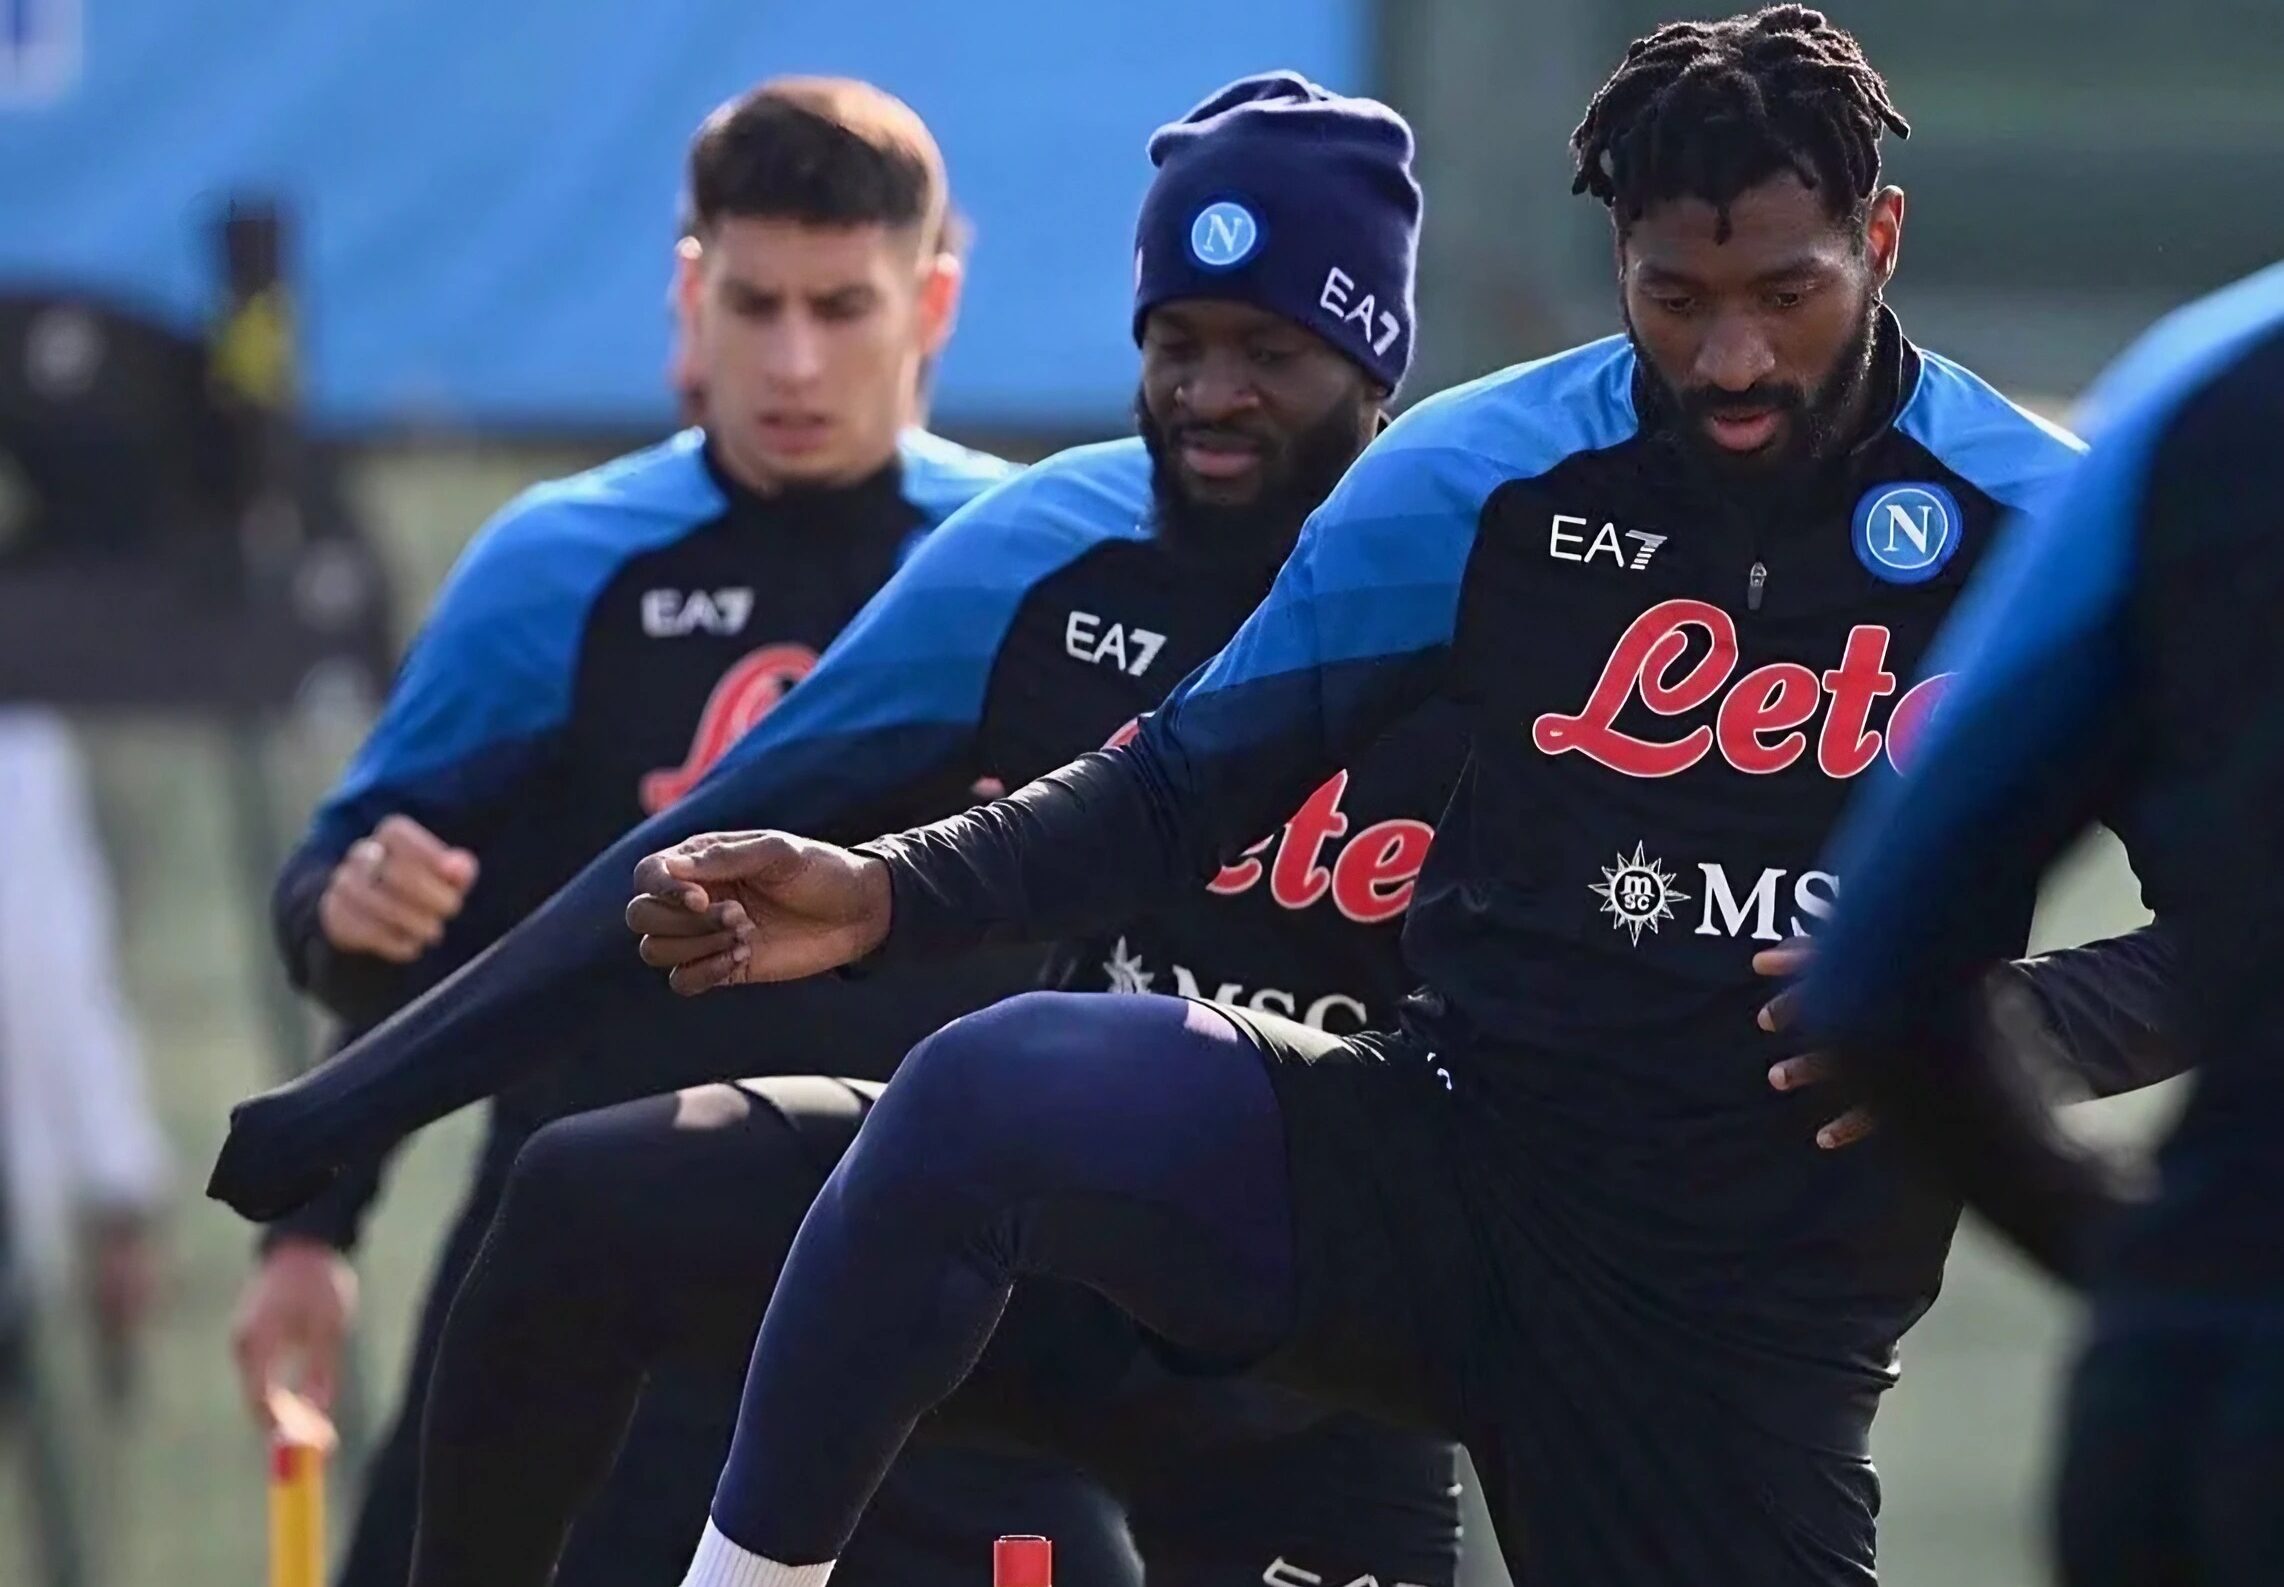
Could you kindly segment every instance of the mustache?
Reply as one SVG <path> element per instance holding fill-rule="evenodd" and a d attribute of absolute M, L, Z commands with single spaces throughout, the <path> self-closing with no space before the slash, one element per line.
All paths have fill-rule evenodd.
<path fill-rule="evenodd" d="M 1193 442 L 1230 447 L 1241 447 L 1267 452 L 1275 449 L 1274 438 L 1270 435 L 1223 423 L 1199 423 L 1175 424 L 1165 432 L 1166 440 L 1176 448 Z"/>
<path fill-rule="evenodd" d="M 1700 419 L 1766 412 L 1803 412 L 1809 407 L 1809 395 L 1803 387 L 1792 383 L 1763 382 L 1740 392 L 1705 386 L 1677 390 L 1673 396 L 1684 418 Z"/>

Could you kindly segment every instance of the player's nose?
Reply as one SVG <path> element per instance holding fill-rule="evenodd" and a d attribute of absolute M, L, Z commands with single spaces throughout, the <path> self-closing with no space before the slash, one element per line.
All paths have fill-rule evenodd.
<path fill-rule="evenodd" d="M 1243 358 L 1211 353 L 1199 359 L 1176 387 L 1175 400 L 1183 418 L 1192 423 L 1216 423 L 1258 407 L 1261 400 L 1259 387 Z"/>
<path fill-rule="evenodd" d="M 1750 316 L 1725 315 L 1716 319 L 1700 344 L 1692 373 L 1698 383 L 1726 391 L 1739 392 L 1748 390 L 1774 373 L 1778 362 L 1771 341 Z"/>
<path fill-rule="evenodd" d="M 763 351 L 763 365 L 769 376 L 782 383 L 796 385 L 816 381 L 825 367 L 825 338 L 820 327 L 802 315 L 789 315 L 771 329 Z"/>

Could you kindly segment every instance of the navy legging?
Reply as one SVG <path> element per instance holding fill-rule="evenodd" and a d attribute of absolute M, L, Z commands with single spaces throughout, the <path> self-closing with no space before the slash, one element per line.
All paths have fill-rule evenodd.
<path fill-rule="evenodd" d="M 1267 1354 L 1283 1340 L 1295 1310 L 1295 1266 L 1282 1123 L 1266 1066 L 1256 1049 L 1213 1009 L 1166 997 L 1030 993 L 959 1020 L 928 1039 L 908 1057 L 800 1228 L 756 1344 L 735 1440 L 712 1506 L 716 1526 L 738 1545 L 789 1564 L 837 1558 L 914 1423 L 951 1392 L 976 1364 L 1018 1277 L 1045 1273 L 1093 1287 L 1186 1352 L 1235 1364 Z"/>

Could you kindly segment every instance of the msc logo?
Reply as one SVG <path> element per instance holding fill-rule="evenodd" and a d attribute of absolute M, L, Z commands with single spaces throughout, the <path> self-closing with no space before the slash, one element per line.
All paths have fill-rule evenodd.
<path fill-rule="evenodd" d="M 1601 868 L 1602 880 L 1587 887 L 1600 901 L 1599 912 L 1610 917 L 1613 929 L 1625 931 L 1634 945 L 1677 917 L 1676 904 L 1699 902 L 1693 935 L 1774 943 L 1805 935 L 1832 913 L 1838 898 L 1839 879 L 1830 871 L 1765 867 L 1750 885 L 1741 887 L 1722 863 L 1698 862 L 1699 890 L 1693 895 L 1677 886 L 1678 877 L 1638 843 L 1631 854 L 1620 853 L 1613 866 Z"/>
<path fill-rule="evenodd" d="M 1938 574 L 1956 551 L 1962 535 L 1962 517 L 1957 502 L 1942 486 L 1922 482 L 1877 486 L 1860 500 L 1854 517 L 1853 544 L 1860 561 L 1876 577 L 1890 583 L 1917 584 Z"/>
<path fill-rule="evenodd" d="M 1223 981 L 1211 986 L 1187 966 L 1173 964 L 1171 994 L 1194 1000 L 1208 1000 L 1280 1015 L 1335 1034 L 1350 1034 L 1364 1029 L 1370 1023 L 1367 1009 L 1360 999 L 1341 993 L 1325 993 L 1303 1006 L 1297 994 L 1277 987 L 1248 988 L 1241 982 Z M 1160 973 L 1149 966 L 1121 935 L 1102 967 L 1111 994 L 1145 994 L 1153 991 Z"/>
<path fill-rule="evenodd" d="M 1657 860 L 1646 856 L 1644 844 L 1638 842 L 1631 855 L 1620 853 L 1613 866 L 1602 868 L 1602 882 L 1589 885 L 1589 891 L 1602 899 L 1601 912 L 1611 916 L 1614 929 L 1626 930 L 1637 946 L 1645 929 L 1654 934 L 1662 923 L 1674 918 L 1674 904 L 1688 901 L 1689 895 L 1675 887 L 1676 877 Z"/>
<path fill-rule="evenodd" d="M 1261 234 L 1259 225 L 1252 213 L 1237 203 L 1225 200 L 1212 203 L 1198 213 L 1192 224 L 1189 240 L 1190 251 L 1200 265 L 1217 270 L 1231 269 L 1245 262 L 1258 248 Z"/>

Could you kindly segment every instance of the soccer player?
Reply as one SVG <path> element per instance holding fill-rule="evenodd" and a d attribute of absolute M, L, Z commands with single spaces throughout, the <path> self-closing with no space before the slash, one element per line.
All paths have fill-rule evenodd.
<path fill-rule="evenodd" d="M 1899 1332 L 1932 1292 L 1952 1209 L 1893 1181 L 1887 1148 L 1818 1154 L 1813 1095 L 1772 1096 L 1763 1078 L 1785 1041 L 1756 1035 L 1752 950 L 1826 907 L 1834 883 L 1810 865 L 1841 792 L 1933 699 L 1897 689 L 2000 508 L 2066 459 L 2070 446 L 1952 365 L 1915 352 L 1877 301 L 1900 236 L 1900 195 L 1876 186 L 1884 90 L 1846 35 L 1792 9 L 1644 42 L 1589 117 L 1580 151 L 1617 213 L 1640 354 L 1618 338 L 1425 404 L 1365 452 L 1246 631 L 1129 745 L 916 843 L 918 892 L 898 897 L 898 927 L 1073 936 L 1131 919 L 1195 880 L 1264 881 L 1257 841 L 1440 684 L 1475 721 L 1475 752 L 1406 935 L 1432 986 L 1399 1036 L 1339 1040 L 1271 1012 L 1156 996 L 1033 998 L 961 1024 L 919 1050 L 814 1209 L 764 1332 L 756 1394 L 784 1384 L 771 1341 L 835 1318 L 853 1352 L 808 1379 L 816 1400 L 780 1410 L 801 1522 L 757 1521 L 740 1498 L 783 1477 L 734 1460 L 716 1518 L 747 1549 L 808 1563 L 831 1558 L 898 1438 L 982 1350 L 1014 1269 L 1077 1275 L 1183 1346 L 1189 1366 L 1232 1366 L 1284 1344 L 1281 1374 L 1474 1439 L 1519 1570 L 1624 1582 L 1688 1569 L 1726 1580 L 1862 1580 L 1871 1554 L 1871 1475 L 1860 1447 Z M 612 851 L 489 955 L 309 1080 L 241 1107 L 209 1190 L 255 1213 L 305 1194 L 361 1137 L 449 1104 L 505 1036 L 607 1016 L 622 1003 L 593 905 L 645 848 L 749 807 L 787 825 L 856 764 L 841 733 L 807 739 L 799 697 L 748 742 L 790 742 L 780 798 L 750 800 L 734 764 Z M 685 990 L 732 968 L 789 974 L 851 958 L 863 937 L 788 960 L 728 899 L 683 912 L 678 880 L 641 906 Z M 1251 231 L 1200 191 L 1188 225 L 1217 257 L 1313 229 L 1315 186 L 1297 179 L 1244 194 Z M 1315 304 L 1380 339 L 1392 294 L 1343 249 L 1330 259 Z M 1064 869 L 1015 898 L 991 838 L 1020 828 Z M 1851 551 L 1852 506 L 1904 483 L 1903 527 Z M 1081 648 L 1105 672 L 1102 610 L 1073 605 L 1043 640 Z M 842 1238 L 878 1189 L 899 1203 L 888 1248 Z M 881 709 L 846 726 L 939 736 L 947 717 Z M 1276 1064 L 1273 1092 L 1239 1032 L 1321 1064 Z M 2083 953 L 2020 970 L 2043 994 Z M 721 846 L 727 860 L 787 852 L 769 837 Z M 1034 1178 L 1079 1187 L 1016 1211 Z M 1002 666 L 993 687 L 1033 687 L 1032 668 Z M 882 1305 L 849 1300 L 886 1263 Z M 2069 1030 L 2091 1033 L 2105 1009 L 2070 1009 Z M 1285 873 L 1320 894 L 1322 860 Z M 844 861 L 814 846 L 812 880 Z M 1071 850 L 1073 819 L 1102 833 Z"/>
<path fill-rule="evenodd" d="M 1418 205 L 1407 127 L 1385 108 L 1279 73 L 1229 86 L 1152 142 L 1159 170 L 1138 223 L 1139 438 L 1054 457 L 957 513 L 851 626 L 783 710 L 741 742 L 694 805 L 804 811 L 832 826 L 911 787 L 987 774 L 1017 782 L 1115 737 L 1221 643 L 1262 596 L 1305 519 L 1376 431 L 1411 348 L 1411 258 Z M 539 1134 L 520 1156 L 483 1258 L 454 1302 L 425 1424 L 416 1587 L 542 1587 L 577 1503 L 602 1470 L 643 1372 L 656 1361 L 702 1355 L 741 1373 L 776 1274 L 803 1215 L 879 1088 L 802 1078 L 706 1088 L 566 1120 Z M 1451 1447 L 1244 1388 L 1193 1390 L 1172 1382 L 1121 1315 L 1086 1291 L 1020 1299 L 1003 1392 L 946 1420 L 948 1432 L 1042 1441 L 1112 1479 L 1154 1583 L 1449 1583 L 1457 1566 Z M 1061 952 L 1057 981 L 1136 991 L 1162 978 L 1347 1031 L 1392 1015 L 1406 984 L 1397 939 L 1412 876 L 1462 759 L 1457 721 L 1424 717 L 1317 790 L 1284 829 L 1215 880 Z M 1271 181 L 1308 187 L 1312 223 L 1268 230 L 1238 196 Z M 1380 284 L 1386 319 L 1326 301 L 1336 271 Z M 983 1554 L 905 1561 L 898 1580 L 971 1578 Z M 758 1010 L 758 1043 L 784 1050 Z"/>
<path fill-rule="evenodd" d="M 1258 604 L 1302 523 L 1378 428 L 1410 354 L 1417 208 L 1409 129 L 1390 111 L 1279 73 L 1230 85 L 1152 142 L 1160 169 L 1138 225 L 1139 440 L 1066 453 L 968 506 L 932 538 L 800 685 L 665 822 L 689 832 L 743 813 L 850 827 L 928 787 L 1029 778 L 1126 731 Z M 579 1503 L 604 1470 L 644 1371 L 662 1361 L 720 1366 L 726 1423 L 775 1271 L 804 1212 L 878 1090 L 857 1083 L 799 1080 L 715 1087 L 590 1115 L 543 1130 L 521 1153 L 483 1255 L 452 1306 L 425 1421 L 416 1583 L 540 1587 Z M 1251 1388 L 1185 1385 L 1155 1366 L 1132 1326 L 1097 1297 L 1070 1289 L 1025 1297 L 1007 1372 L 956 1428 L 967 1441 L 1046 1443 L 1111 1479 L 1153 1580 L 1239 1587 L 1378 1581 L 1436 1587 L 1456 1574 L 1458 1529 L 1451 1445 Z M 1054 982 L 1119 990 L 1186 986 L 1345 1031 L 1391 1017 L 1408 981 L 1397 946 L 1411 880 L 1463 759 L 1463 733 L 1451 716 L 1420 720 L 1331 780 L 1226 873 L 1060 951 Z M 359 1112 L 381 1090 L 508 1073 L 485 1045 L 545 1053 L 548 1033 L 619 1017 L 607 1006 L 567 1014 L 565 992 L 606 983 L 665 1002 L 674 1019 L 640 1019 L 617 1045 L 655 1052 L 681 1040 L 694 1006 L 663 997 L 619 928 L 628 875 L 655 837 L 598 862 L 571 890 L 584 916 L 554 903 L 441 993 L 288 1091 L 300 1114 Z M 888 1550 L 869 1521 L 845 1567 L 855 1580 L 964 1580 L 986 1556 L 972 1530 L 948 1525 L 935 1551 Z M 771 998 L 735 1011 L 755 1054 L 838 1066 L 841 1042 L 828 1025 L 777 1018 Z M 1236 195 L 1271 184 L 1309 197 L 1311 222 L 1266 228 Z M 690 1490 L 696 1537 L 714 1472 Z M 1100 1576 L 1065 1547 L 1066 1576 Z M 930 1494 L 954 1490 L 937 1461 Z"/>
<path fill-rule="evenodd" d="M 741 731 L 769 711 L 930 526 L 1014 469 L 913 429 L 922 369 L 952 328 L 961 266 L 941 245 L 950 207 L 941 155 L 916 114 L 886 93 L 855 81 L 789 80 L 764 85 L 717 110 L 692 141 L 687 181 L 695 225 L 677 264 L 683 370 L 702 383 L 709 423 L 654 448 L 524 494 L 478 535 L 449 580 L 404 664 L 382 718 L 282 872 L 274 901 L 279 940 L 293 981 L 356 1029 L 372 1023 L 484 947 L 630 824 L 674 803 Z M 636 1075 L 558 1036 L 559 1075 L 505 1097 L 493 1112 L 482 1160 L 429 1288 L 402 1409 L 378 1454 L 342 1577 L 352 1587 L 402 1587 L 412 1542 L 415 1436 L 437 1335 L 521 1141 L 536 1124 L 583 1101 L 616 1100 L 673 1083 L 645 1051 Z M 269 1227 L 234 1339 L 250 1401 L 297 1365 L 321 1400 L 329 1393 L 354 1286 L 344 1255 L 379 1184 L 377 1161 L 368 1158 L 317 1204 Z M 674 1471 L 712 1476 L 726 1430 L 718 1382 L 684 1383 L 667 1374 L 636 1436 L 627 1469 L 567 1567 L 567 1583 L 614 1563 L 677 1570 L 689 1547 L 684 1513 L 649 1501 Z M 833 1015 L 841 1064 L 879 1076 L 932 1024 L 1033 978 L 1036 954 L 951 966 Z M 963 789 L 913 790 L 913 815 L 958 809 Z"/>
<path fill-rule="evenodd" d="M 1961 679 L 1910 776 L 1868 799 L 1837 847 L 1852 887 L 1802 991 L 1806 1016 L 1976 1204 L 2051 1271 L 2095 1290 L 2094 1318 L 2073 1381 L 2057 1514 L 2063 1579 L 2073 1587 L 2204 1587 L 2284 1581 L 2284 1236 L 2284 1165 L 2275 1140 L 2284 1121 L 2277 946 L 2284 936 L 2274 878 L 2284 866 L 2284 739 L 2277 726 L 2284 654 L 2271 614 L 2284 599 L 2284 553 L 2272 504 L 2284 479 L 2284 264 L 2175 314 L 2115 364 L 2090 397 L 2093 451 L 2011 542 L 1941 645 Z M 2138 809 L 2146 835 L 2134 861 L 2146 883 L 2162 887 L 2179 945 L 2177 1020 L 2201 1077 L 2163 1152 L 2155 1197 L 2107 1219 L 2118 1191 L 2099 1162 L 2059 1142 L 2010 1070 L 1989 1060 L 1958 992 L 2001 947 L 1989 931 L 2106 799 Z"/>
<path fill-rule="evenodd" d="M 1475 1456 L 1516 1578 L 1549 1587 L 1871 1582 L 1878 1496 L 1867 1433 L 1902 1333 L 1931 1303 L 1957 1211 L 1949 1197 L 1900 1172 L 1891 1141 L 1817 1152 L 1804 1096 L 1771 1096 L 1762 1079 L 1783 1038 L 1756 1034 L 1753 951 L 1824 915 L 1844 882 L 1816 862 L 1852 780 L 1908 751 L 1942 684 L 1907 680 L 2004 513 L 2048 484 L 2078 449 L 1958 366 L 1911 346 L 1882 300 L 1903 235 L 1903 195 L 1878 183 L 1877 137 L 1904 124 L 1854 41 L 1815 12 L 1789 5 L 1719 22 L 1671 24 L 1634 45 L 1577 130 L 1577 187 L 1611 206 L 1627 333 L 1425 401 L 1376 440 L 1313 519 L 1259 612 L 1126 743 L 951 820 L 849 849 L 773 831 L 701 838 L 646 860 L 628 920 L 683 992 L 1087 928 L 1223 861 L 1327 774 L 1428 701 L 1455 701 L 1472 719 L 1472 757 L 1417 882 L 1406 945 L 1425 986 L 1393 1032 L 1341 1039 L 1249 1010 L 1178 998 L 1029 995 L 953 1024 L 909 1056 L 800 1230 L 760 1332 L 738 1432 L 689 1581 L 699 1587 L 812 1587 L 826 1578 L 888 1457 L 974 1364 L 1016 1279 L 1078 1279 L 1199 1359 L 1460 1433 Z M 2020 947 L 2030 899 L 1987 927 Z"/>

